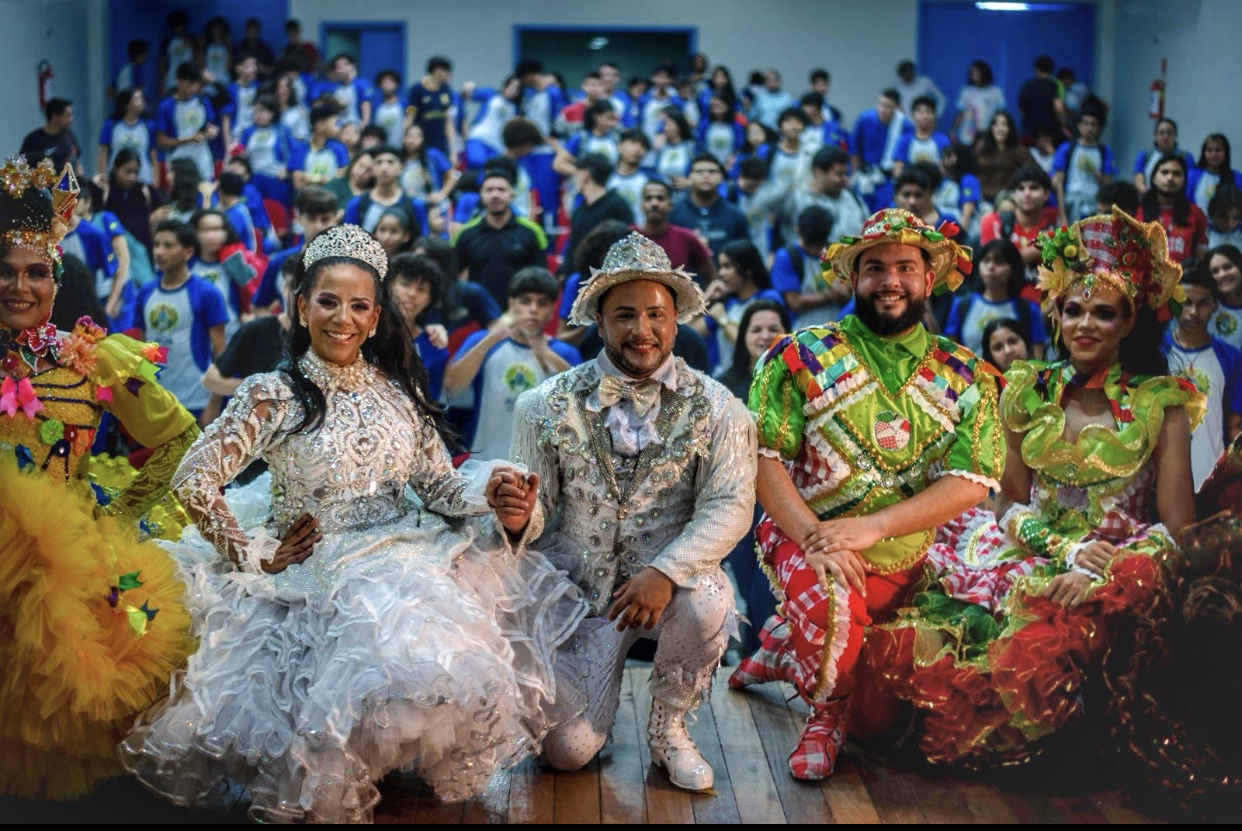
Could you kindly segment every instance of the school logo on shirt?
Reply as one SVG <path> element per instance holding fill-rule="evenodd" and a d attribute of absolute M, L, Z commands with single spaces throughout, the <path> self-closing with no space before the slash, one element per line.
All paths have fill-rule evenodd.
<path fill-rule="evenodd" d="M 910 441 L 912 430 L 910 422 L 901 415 L 888 411 L 882 411 L 877 415 L 873 430 L 877 444 L 883 449 L 895 452 L 903 450 L 907 447 Z"/>
<path fill-rule="evenodd" d="M 510 391 L 516 395 L 533 388 L 537 383 L 537 374 L 534 368 L 522 363 L 515 363 L 506 370 L 504 377 L 506 385 Z"/>
<path fill-rule="evenodd" d="M 1183 368 L 1177 375 L 1184 378 L 1194 385 L 1198 391 L 1206 397 L 1210 395 L 1212 385 L 1209 376 L 1204 372 L 1191 365 Z"/>
<path fill-rule="evenodd" d="M 158 332 L 165 333 L 173 331 L 177 327 L 179 320 L 179 315 L 175 307 L 166 303 L 161 303 L 154 306 L 148 314 L 148 321 L 150 328 Z"/>
<path fill-rule="evenodd" d="M 1238 325 L 1236 317 L 1231 313 L 1227 311 L 1221 311 L 1216 315 L 1215 322 L 1217 331 L 1223 336 L 1228 336 L 1235 333 Z"/>

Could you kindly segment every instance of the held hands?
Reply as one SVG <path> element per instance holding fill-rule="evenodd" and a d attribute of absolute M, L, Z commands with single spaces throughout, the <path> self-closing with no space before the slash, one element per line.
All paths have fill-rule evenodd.
<path fill-rule="evenodd" d="M 526 528 L 533 512 L 538 491 L 539 478 L 537 474 L 530 474 L 525 477 L 516 470 L 505 468 L 496 468 L 488 482 L 484 492 L 489 506 L 493 508 L 497 519 L 509 532 L 515 535 L 521 534 Z"/>
<path fill-rule="evenodd" d="M 675 586 L 674 582 L 656 568 L 648 566 L 639 571 L 635 576 L 621 585 L 614 593 L 614 602 L 607 612 L 607 621 L 617 620 L 617 631 L 623 631 L 628 628 L 643 628 L 649 631 L 657 625 L 663 612 L 671 600 Z"/>
<path fill-rule="evenodd" d="M 303 514 L 294 523 L 283 539 L 272 561 L 261 564 L 263 571 L 269 574 L 276 574 L 282 572 L 291 565 L 303 562 L 313 553 L 313 546 L 315 542 L 322 540 L 323 536 L 314 517 L 308 514 Z"/>

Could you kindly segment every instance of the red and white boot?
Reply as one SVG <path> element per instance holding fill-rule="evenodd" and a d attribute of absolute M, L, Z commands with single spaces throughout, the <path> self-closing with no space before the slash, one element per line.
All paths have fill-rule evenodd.
<path fill-rule="evenodd" d="M 795 748 L 788 761 L 791 774 L 795 779 L 807 781 L 818 781 L 831 776 L 835 769 L 836 761 L 842 750 L 847 730 L 847 710 L 844 698 L 812 704 L 812 712 Z"/>
<path fill-rule="evenodd" d="M 752 656 L 743 660 L 729 678 L 728 683 L 731 689 L 739 690 L 747 686 L 772 681 L 785 681 L 792 682 L 794 678 L 793 669 L 781 648 L 788 636 L 788 626 L 780 616 L 771 616 L 759 633 L 760 649 Z"/>

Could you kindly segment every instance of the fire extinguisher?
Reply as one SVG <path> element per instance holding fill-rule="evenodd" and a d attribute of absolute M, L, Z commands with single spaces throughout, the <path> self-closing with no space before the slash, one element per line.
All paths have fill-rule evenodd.
<path fill-rule="evenodd" d="M 1156 121 L 1164 117 L 1165 79 L 1167 64 L 1167 60 L 1162 57 L 1161 64 L 1161 76 L 1153 81 L 1149 89 L 1149 116 Z"/>
<path fill-rule="evenodd" d="M 38 64 L 38 83 L 39 105 L 41 109 L 55 96 L 54 89 L 54 70 L 49 60 L 45 59 Z"/>

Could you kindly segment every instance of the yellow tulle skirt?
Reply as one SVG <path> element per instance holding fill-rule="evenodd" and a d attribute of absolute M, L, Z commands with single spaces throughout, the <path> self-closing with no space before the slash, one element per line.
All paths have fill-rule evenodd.
<path fill-rule="evenodd" d="M 19 471 L 11 454 L 0 454 L 0 645 L 0 793 L 30 798 L 73 799 L 91 790 L 98 782 L 121 771 L 114 750 L 136 716 L 167 693 L 170 676 L 194 649 L 189 616 L 181 602 L 184 589 L 171 559 L 153 542 L 139 542 L 135 532 L 109 517 L 96 517 L 88 485 L 56 484 L 34 470 Z"/>

